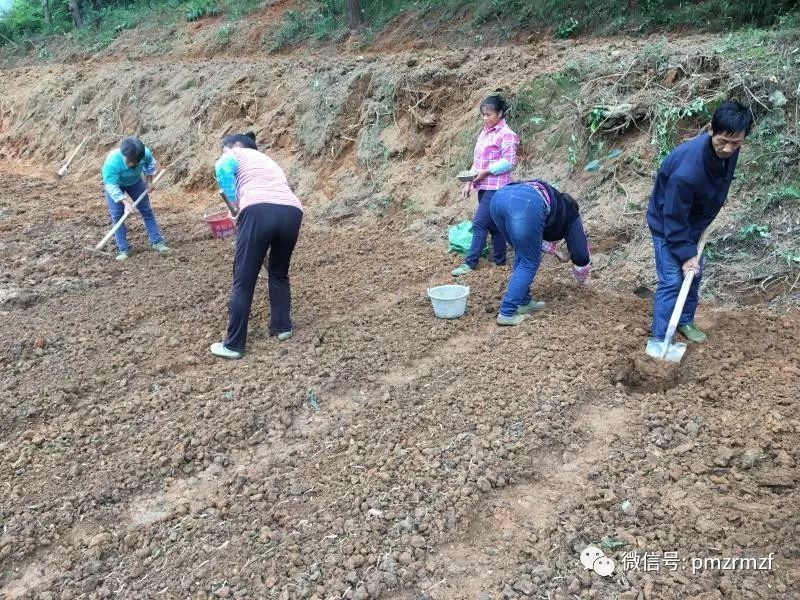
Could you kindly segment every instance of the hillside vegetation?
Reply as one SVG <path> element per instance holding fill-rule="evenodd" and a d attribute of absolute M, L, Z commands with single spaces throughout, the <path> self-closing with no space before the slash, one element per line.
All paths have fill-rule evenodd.
<path fill-rule="evenodd" d="M 767 0 L 760 2 L 725 0 L 702 0 L 691 2 L 680 0 L 547 0 L 536 2 L 517 0 L 361 0 L 361 40 L 366 46 L 398 17 L 408 19 L 412 27 L 422 32 L 449 30 L 455 39 L 478 45 L 510 38 L 525 32 L 546 32 L 559 39 L 589 33 L 604 35 L 618 33 L 635 34 L 675 30 L 728 31 L 743 27 L 769 27 L 789 18 L 797 9 L 797 0 Z M 91 48 L 100 49 L 124 30 L 157 21 L 160 26 L 220 16 L 233 22 L 257 10 L 284 2 L 274 0 L 11 0 L 10 8 L 0 18 L 0 44 L 31 49 L 39 39 L 52 35 L 71 34 Z M 280 26 L 263 41 L 267 49 L 274 50 L 302 42 L 341 40 L 349 33 L 345 17 L 345 0 L 299 1 L 291 2 Z"/>

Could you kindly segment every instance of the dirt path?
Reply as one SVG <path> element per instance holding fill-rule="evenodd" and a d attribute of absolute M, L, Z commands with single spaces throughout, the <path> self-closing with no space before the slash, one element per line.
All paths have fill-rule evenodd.
<path fill-rule="evenodd" d="M 255 305 L 247 358 L 231 363 L 213 360 L 206 349 L 223 334 L 231 264 L 230 243 L 210 240 L 196 214 L 160 198 L 154 204 L 173 251 L 166 258 L 144 250 L 143 227 L 135 218 L 130 236 L 138 252 L 124 266 L 82 250 L 102 237 L 107 222 L 98 194 L 69 184 L 5 173 L 0 179 L 0 367 L 3 373 L 0 406 L 0 597 L 9 598 L 559 598 L 800 598 L 800 507 L 797 496 L 799 315 L 702 309 L 712 339 L 705 348 L 691 348 L 675 377 L 665 378 L 641 361 L 650 304 L 640 298 L 575 287 L 566 268 L 548 262 L 536 286 L 548 309 L 522 327 L 501 331 L 492 322 L 508 272 L 484 267 L 472 279 L 469 312 L 453 323 L 434 320 L 424 290 L 429 284 L 447 281 L 453 261 L 439 245 L 423 244 L 384 224 L 373 229 L 320 228 L 309 210 L 293 267 L 296 338 L 282 345 L 264 335 L 267 309 L 262 295 Z M 582 548 L 611 539 L 618 571 L 606 579 L 583 570 L 578 561 Z M 775 553 L 772 570 L 691 569 L 694 557 L 759 557 Z M 687 569 L 623 570 L 625 552 L 678 552 Z"/>

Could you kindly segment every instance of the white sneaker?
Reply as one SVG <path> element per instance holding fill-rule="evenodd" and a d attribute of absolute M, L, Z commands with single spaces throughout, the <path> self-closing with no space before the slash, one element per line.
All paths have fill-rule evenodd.
<path fill-rule="evenodd" d="M 228 348 L 222 343 L 213 343 L 210 348 L 210 352 L 216 356 L 227 359 L 239 359 L 243 357 L 243 353 Z"/>

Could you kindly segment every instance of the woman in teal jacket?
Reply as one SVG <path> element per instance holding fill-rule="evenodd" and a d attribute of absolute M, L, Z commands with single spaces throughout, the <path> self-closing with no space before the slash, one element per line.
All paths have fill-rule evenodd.
<path fill-rule="evenodd" d="M 102 168 L 102 173 L 105 195 L 112 222 L 115 225 L 124 214 L 133 210 L 133 201 L 146 191 L 152 191 L 151 183 L 157 169 L 157 164 L 150 150 L 136 137 L 129 137 L 122 140 L 120 148 L 109 153 Z M 145 196 L 137 206 L 144 222 L 151 246 L 158 252 L 165 252 L 169 250 L 165 243 L 149 201 L 149 197 Z M 118 252 L 116 260 L 125 261 L 130 255 L 130 249 L 127 238 L 127 230 L 124 224 L 114 233 Z"/>

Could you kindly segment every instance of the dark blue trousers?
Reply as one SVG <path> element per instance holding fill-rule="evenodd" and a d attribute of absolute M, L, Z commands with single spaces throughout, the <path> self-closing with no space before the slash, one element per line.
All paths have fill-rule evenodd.
<path fill-rule="evenodd" d="M 292 253 L 298 237 L 302 219 L 302 211 L 296 207 L 264 203 L 247 206 L 239 215 L 233 274 L 233 281 L 229 309 L 228 335 L 224 343 L 227 348 L 238 351 L 245 351 L 249 317 L 258 275 L 266 258 L 267 262 L 270 309 L 270 334 L 276 334 L 292 330 L 290 315 L 291 296 L 288 272 Z"/>
<path fill-rule="evenodd" d="M 478 262 L 486 243 L 487 237 L 491 232 L 493 249 L 492 254 L 492 261 L 498 265 L 504 265 L 506 261 L 506 240 L 502 233 L 493 220 L 490 209 L 491 203 L 495 190 L 478 190 L 478 204 L 472 221 L 473 231 L 471 245 L 464 262 L 473 269 L 477 267 Z"/>

